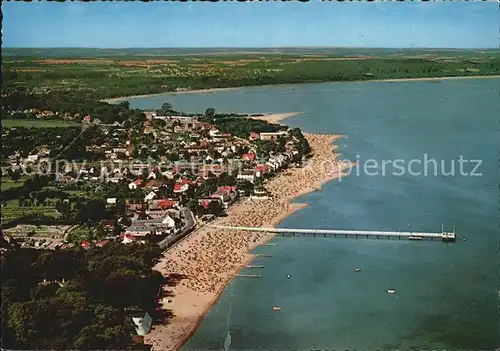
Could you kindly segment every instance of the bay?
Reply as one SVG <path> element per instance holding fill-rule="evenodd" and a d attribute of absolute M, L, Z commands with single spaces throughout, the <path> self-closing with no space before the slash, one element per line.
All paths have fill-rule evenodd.
<path fill-rule="evenodd" d="M 265 265 L 262 279 L 235 278 L 230 287 L 234 292 L 230 320 L 231 350 L 400 349 L 492 349 L 500 347 L 499 298 L 499 256 L 498 203 L 500 174 L 498 160 L 500 79 L 469 79 L 432 82 L 397 82 L 329 83 L 242 88 L 219 92 L 157 96 L 130 100 L 133 108 L 158 108 L 166 101 L 181 111 L 202 112 L 210 106 L 221 112 L 306 112 L 286 120 L 287 124 L 300 127 L 304 132 L 344 134 L 349 138 L 338 141 L 343 158 L 360 161 L 361 167 L 370 159 L 381 165 L 382 161 L 436 160 L 438 175 L 433 175 L 433 162 L 428 163 L 428 175 L 395 174 L 390 162 L 383 176 L 381 167 L 369 170 L 377 175 L 370 175 L 361 168 L 338 181 L 330 182 L 320 191 L 302 196 L 295 201 L 312 204 L 287 218 L 280 227 L 309 228 L 407 230 L 439 232 L 442 224 L 449 231 L 456 225 L 458 241 L 450 245 L 436 241 L 422 241 L 326 238 L 275 238 L 276 246 L 259 247 L 256 252 L 272 253 L 272 258 L 258 257 L 255 263 Z M 221 350 L 228 332 L 229 293 L 224 293 L 206 316 L 193 336 L 184 346 L 183 350 Z M 479 176 L 460 175 L 459 158 L 480 161 Z M 455 176 L 444 176 L 440 170 L 442 160 L 448 173 L 454 160 Z M 471 173 L 474 163 L 463 163 L 464 172 Z M 414 173 L 425 170 L 414 162 Z M 393 296 L 386 293 L 389 287 L 397 290 Z M 281 306 L 280 312 L 273 311 L 272 306 Z M 358 274 L 352 271 L 357 267 L 363 269 Z"/>

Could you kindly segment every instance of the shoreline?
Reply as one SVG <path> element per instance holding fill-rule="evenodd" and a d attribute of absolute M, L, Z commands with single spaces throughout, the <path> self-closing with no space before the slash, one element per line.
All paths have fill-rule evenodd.
<path fill-rule="evenodd" d="M 239 89 L 245 87 L 244 86 L 240 87 L 235 87 L 217 88 L 199 89 L 180 91 L 167 92 L 150 94 L 145 94 L 126 96 L 117 97 L 111 98 L 101 99 L 100 102 L 105 102 L 111 104 L 117 103 L 131 99 L 135 99 L 153 97 L 157 96 L 170 95 L 188 94 L 197 93 L 207 93 Z"/>
<path fill-rule="evenodd" d="M 264 121 L 270 124 L 283 124 L 283 120 L 298 115 L 305 114 L 308 112 L 289 112 L 287 113 L 263 113 L 263 116 L 252 116 L 246 117 L 251 119 Z"/>
<path fill-rule="evenodd" d="M 207 93 L 224 91 L 255 87 L 269 87 L 287 85 L 302 85 L 307 84 L 330 83 L 338 82 L 339 83 L 355 83 L 378 82 L 389 82 L 393 83 L 398 82 L 425 81 L 453 80 L 468 79 L 487 79 L 500 78 L 500 75 L 494 75 L 460 76 L 427 77 L 405 78 L 370 79 L 362 80 L 340 81 L 309 82 L 297 83 L 291 83 L 255 85 L 219 88 L 197 89 L 174 92 L 166 92 L 150 94 L 144 94 L 101 99 L 100 102 L 105 102 L 111 104 L 117 103 L 131 99 L 136 99 L 153 97 L 157 96 L 199 93 Z"/>
<path fill-rule="evenodd" d="M 255 256 L 249 252 L 274 238 L 275 234 L 254 232 L 235 232 L 230 235 L 214 228 L 201 227 L 165 254 L 155 268 L 165 276 L 172 274 L 183 274 L 189 278 L 181 280 L 176 286 L 165 289 L 173 296 L 171 303 L 164 303 L 163 308 L 173 310 L 174 316 L 167 324 L 155 325 L 153 330 L 145 337 L 145 342 L 153 345 L 155 349 L 167 351 L 180 349 L 195 332 L 203 319 L 232 281 L 236 274 L 252 261 Z M 269 226 L 275 227 L 293 213 L 309 205 L 293 202 L 297 197 L 319 190 L 324 184 L 341 177 L 352 164 L 339 162 L 334 142 L 343 137 L 339 135 L 315 134 L 305 134 L 313 150 L 313 154 L 304 167 L 287 169 L 265 183 L 265 187 L 273 194 L 272 198 L 265 200 L 247 200 L 235 204 L 228 209 L 228 216 L 217 218 L 215 222 L 220 225 Z M 275 120 L 290 117 L 290 114 L 271 114 Z"/>

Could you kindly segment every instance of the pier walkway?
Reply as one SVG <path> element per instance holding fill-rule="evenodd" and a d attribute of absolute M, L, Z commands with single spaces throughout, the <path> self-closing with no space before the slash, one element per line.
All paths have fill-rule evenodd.
<path fill-rule="evenodd" d="M 445 242 L 451 242 L 456 240 L 455 228 L 452 232 L 445 232 L 443 231 L 435 233 L 419 232 L 385 231 L 357 230 L 344 230 L 322 229 L 304 229 L 282 228 L 250 227 L 230 226 L 211 225 L 208 226 L 216 229 L 229 230 L 263 232 L 275 233 L 283 236 L 288 235 L 293 236 L 298 235 L 320 237 L 334 237 L 369 238 L 386 239 L 395 238 L 400 239 L 405 238 L 410 240 L 435 239 L 439 239 Z"/>

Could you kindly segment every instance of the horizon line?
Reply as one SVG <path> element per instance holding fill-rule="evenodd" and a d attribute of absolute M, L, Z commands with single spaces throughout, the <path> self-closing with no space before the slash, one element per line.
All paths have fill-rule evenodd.
<path fill-rule="evenodd" d="M 131 50 L 142 49 L 146 50 L 163 49 L 226 49 L 291 49 L 394 49 L 415 49 L 438 50 L 500 50 L 500 47 L 476 47 L 472 48 L 450 47 L 426 47 L 422 46 L 394 47 L 381 47 L 373 46 L 375 47 L 355 46 L 254 46 L 256 47 L 248 46 L 243 47 L 233 46 L 213 46 L 205 47 L 201 46 L 197 47 L 132 47 L 88 47 L 84 46 L 66 47 L 53 47 L 9 46 L 3 46 L 3 49 L 88 49 L 111 50 Z"/>

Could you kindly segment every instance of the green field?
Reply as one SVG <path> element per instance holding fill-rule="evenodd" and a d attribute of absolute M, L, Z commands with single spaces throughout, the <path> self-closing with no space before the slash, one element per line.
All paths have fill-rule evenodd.
<path fill-rule="evenodd" d="M 59 219 L 60 215 L 59 213 L 54 206 L 42 206 L 18 207 L 18 200 L 14 199 L 7 202 L 6 206 L 2 206 L 2 221 L 7 222 L 22 217 L 33 214 L 41 214 Z"/>
<path fill-rule="evenodd" d="M 28 176 L 21 177 L 17 182 L 14 182 L 11 178 L 7 176 L 3 176 L 1 182 L 1 190 L 4 191 L 11 188 L 14 188 L 23 186 L 25 180 L 29 178 Z"/>
<path fill-rule="evenodd" d="M 72 94 L 79 99 L 84 96 L 100 99 L 114 97 L 167 92 L 182 89 L 202 89 L 273 84 L 406 78 L 488 75 L 500 75 L 500 50 L 385 49 L 287 48 L 270 49 L 132 49 L 126 50 L 92 49 L 5 49 L 4 54 L 4 89 L 9 90 L 18 87 L 32 88 L 36 91 L 57 90 Z"/>
<path fill-rule="evenodd" d="M 23 127 L 26 128 L 43 128 L 64 127 L 76 127 L 81 125 L 75 122 L 60 120 L 43 120 L 21 119 L 2 119 L 2 127 L 7 128 Z"/>

